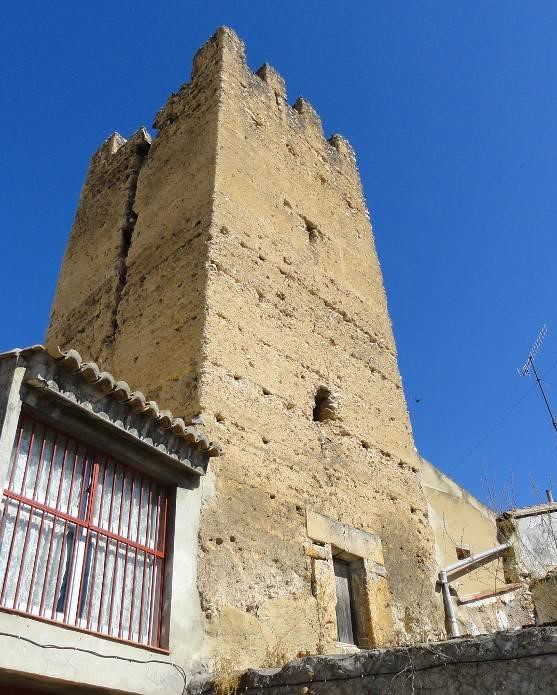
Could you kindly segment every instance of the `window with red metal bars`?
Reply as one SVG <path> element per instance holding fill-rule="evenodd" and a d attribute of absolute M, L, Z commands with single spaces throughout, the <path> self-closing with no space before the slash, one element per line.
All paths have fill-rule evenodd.
<path fill-rule="evenodd" d="M 4 492 L 0 525 L 0 607 L 116 638 L 154 647 L 160 647 L 165 551 L 165 539 L 168 499 L 166 490 L 155 481 L 28 415 L 22 415 L 19 426 Z"/>

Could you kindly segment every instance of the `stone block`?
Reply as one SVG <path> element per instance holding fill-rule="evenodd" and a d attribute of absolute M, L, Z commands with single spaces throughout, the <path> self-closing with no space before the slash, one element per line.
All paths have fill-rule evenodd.
<path fill-rule="evenodd" d="M 380 539 L 375 535 L 347 526 L 324 515 L 308 510 L 306 519 L 308 536 L 312 539 L 320 542 L 330 544 L 354 556 L 371 560 L 383 565 L 384 562 Z"/>

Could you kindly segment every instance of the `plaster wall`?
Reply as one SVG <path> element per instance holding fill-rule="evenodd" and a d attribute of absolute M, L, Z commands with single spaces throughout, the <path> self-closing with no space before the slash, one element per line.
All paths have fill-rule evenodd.
<path fill-rule="evenodd" d="M 543 578 L 533 582 L 530 587 L 536 611 L 536 617 L 538 624 L 553 623 L 557 622 L 557 572 L 551 571 Z"/>
<path fill-rule="evenodd" d="M 4 482 L 7 475 L 21 410 L 20 390 L 26 369 L 24 365 L 19 364 L 16 356 L 5 359 L 0 359 L 0 490 L 3 490 Z"/>
<path fill-rule="evenodd" d="M 154 122 L 159 131 L 141 165 L 131 208 L 136 218 L 125 260 L 125 278 L 110 309 L 113 331 L 108 342 L 86 332 L 91 309 L 75 309 L 70 331 L 62 289 L 90 258 L 86 252 L 66 255 L 47 340 L 64 343 L 72 340 L 81 352 L 104 356 L 102 366 L 123 375 L 184 418 L 203 411 L 209 434 L 223 442 L 223 458 L 211 461 L 215 490 L 205 495 L 200 524 L 198 588 L 201 596 L 207 655 L 214 653 L 239 665 L 263 663 L 279 651 L 291 655 L 318 647 L 318 610 L 311 586 L 311 559 L 305 555 L 306 511 L 316 510 L 346 525 L 381 537 L 396 638 L 410 642 L 443 634 L 441 604 L 435 593 L 436 555 L 396 355 L 381 274 L 353 151 L 340 135 L 324 140 L 320 119 L 305 99 L 288 106 L 283 79 L 267 65 L 254 75 L 246 66 L 243 45 L 233 32 L 222 28 L 195 56 L 191 82 L 171 97 Z M 329 390 L 337 405 L 334 420 L 313 421 L 314 398 L 320 386 Z M 72 232 L 71 248 L 79 248 L 83 236 L 112 234 L 113 227 L 100 231 L 88 224 Z M 102 273 L 98 267 L 86 281 L 93 286 L 101 285 Z"/>
<path fill-rule="evenodd" d="M 512 550 L 505 558 L 505 575 L 509 581 L 517 581 L 528 582 L 535 609 L 535 616 L 538 624 L 553 622 L 557 619 L 557 505 L 553 503 L 546 503 L 525 508 L 512 510 L 501 515 L 497 520 L 500 533 L 512 542 Z"/>
<path fill-rule="evenodd" d="M 495 513 L 425 459 L 421 458 L 421 478 L 428 505 L 430 521 L 433 529 L 439 566 L 444 567 L 458 561 L 457 547 L 468 549 L 473 554 L 499 545 Z M 505 584 L 502 559 L 496 559 L 460 577 L 451 583 L 461 597 L 478 593 L 495 592 Z"/>
<path fill-rule="evenodd" d="M 480 594 L 476 599 L 462 602 L 458 601 L 457 613 L 462 633 L 470 635 L 489 634 L 502 630 L 518 628 L 536 624 L 534 613 L 534 600 L 527 584 L 510 584 L 500 588 L 498 592 L 487 595 Z"/>

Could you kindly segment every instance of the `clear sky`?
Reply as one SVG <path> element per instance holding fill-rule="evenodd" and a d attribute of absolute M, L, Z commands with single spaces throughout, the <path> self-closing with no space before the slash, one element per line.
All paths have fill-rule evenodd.
<path fill-rule="evenodd" d="M 0 173 L 0 228 L 3 260 L 0 276 L 0 350 L 43 341 L 58 270 L 90 155 L 114 129 L 127 136 L 141 125 L 149 126 L 169 94 L 189 79 L 192 54 L 222 23 L 232 26 L 245 41 L 251 68 L 270 61 L 285 77 L 291 103 L 302 93 L 320 112 L 327 134 L 342 132 L 355 147 L 382 264 L 407 398 L 419 452 L 489 503 L 486 473 L 501 505 L 534 503 L 553 476 L 556 485 L 557 440 L 534 383 L 516 374 L 543 322 L 550 329 L 538 361 L 549 395 L 557 404 L 557 335 L 555 316 L 557 184 L 557 2 L 540 0 L 536 2 L 427 0 L 282 0 L 278 2 L 99 0 L 92 2 L 26 0 L 4 4 L 0 33 L 0 91 L 2 123 Z"/>

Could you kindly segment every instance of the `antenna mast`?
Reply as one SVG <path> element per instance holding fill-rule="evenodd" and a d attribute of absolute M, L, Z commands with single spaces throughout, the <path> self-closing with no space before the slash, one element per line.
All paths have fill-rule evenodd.
<path fill-rule="evenodd" d="M 548 329 L 544 323 L 530 351 L 527 359 L 522 368 L 518 369 L 519 375 L 524 376 L 529 376 L 533 373 L 535 377 L 542 395 L 543 399 L 551 420 L 553 428 L 557 431 L 557 423 L 553 415 L 549 401 L 544 390 L 542 382 L 536 369 L 534 360 L 540 349 Z"/>

